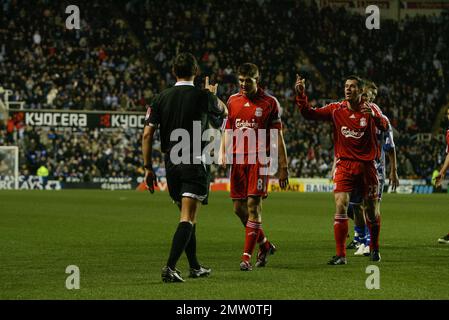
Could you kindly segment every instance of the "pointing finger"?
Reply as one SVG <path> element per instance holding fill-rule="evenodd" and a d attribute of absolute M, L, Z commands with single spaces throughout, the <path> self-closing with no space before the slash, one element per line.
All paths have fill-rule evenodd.
<path fill-rule="evenodd" d="M 209 86 L 209 78 L 210 77 L 206 76 L 205 81 L 205 87 L 208 88 Z"/>

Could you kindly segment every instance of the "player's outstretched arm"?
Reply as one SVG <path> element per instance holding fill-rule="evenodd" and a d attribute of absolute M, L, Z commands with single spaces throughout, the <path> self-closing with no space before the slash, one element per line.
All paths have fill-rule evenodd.
<path fill-rule="evenodd" d="M 315 120 L 332 121 L 332 111 L 333 107 L 332 104 L 326 106 L 321 108 L 313 109 L 311 105 L 309 104 L 307 95 L 305 93 L 305 79 L 301 78 L 297 73 L 296 78 L 295 87 L 296 97 L 295 101 L 296 105 L 299 109 L 304 118 L 311 120 Z"/>
<path fill-rule="evenodd" d="M 444 164 L 436 178 L 435 185 L 437 187 L 441 186 L 442 181 L 445 177 L 446 173 L 449 168 L 449 152 L 446 156 Z"/>
<path fill-rule="evenodd" d="M 156 129 L 154 126 L 145 126 L 144 131 L 142 138 L 142 151 L 143 155 L 145 172 L 145 176 L 144 180 L 147 188 L 150 192 L 150 193 L 154 193 L 154 187 L 157 186 L 157 179 L 152 167 L 152 152 L 153 136 Z"/>

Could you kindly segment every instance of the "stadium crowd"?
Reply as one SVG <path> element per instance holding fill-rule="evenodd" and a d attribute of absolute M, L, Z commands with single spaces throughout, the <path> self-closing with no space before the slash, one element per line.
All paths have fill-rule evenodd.
<path fill-rule="evenodd" d="M 124 111 L 137 110 L 144 111 L 145 97 L 149 98 L 153 94 L 148 84 L 154 73 L 143 61 L 139 44 L 130 35 L 124 21 L 111 10 L 111 4 L 100 1 L 84 2 L 81 8 L 81 28 L 77 30 L 68 30 L 65 25 L 65 7 L 70 4 L 66 1 L 5 1 L 0 19 L 0 41 L 2 45 L 0 55 L 2 86 L 13 91 L 12 101 L 25 101 L 28 109 L 119 110 Z"/>
<path fill-rule="evenodd" d="M 81 30 L 67 30 L 64 25 L 67 1 L 55 2 L 41 0 L 34 3 L 23 1 L 4 1 L 0 11 L 0 85 L 14 91 L 13 101 L 25 101 L 25 107 L 35 109 L 68 109 L 130 111 L 144 111 L 154 95 L 175 82 L 170 69 L 171 60 L 178 51 L 189 51 L 199 58 L 203 75 L 210 75 L 219 85 L 218 95 L 224 101 L 238 89 L 235 73 L 239 63 L 250 61 L 260 65 L 262 85 L 281 102 L 291 176 L 310 177 L 329 177 L 333 159 L 333 145 L 330 126 L 305 121 L 294 107 L 293 83 L 297 72 L 308 79 L 307 93 L 316 107 L 342 96 L 344 76 L 356 74 L 376 82 L 379 88 L 378 103 L 394 125 L 398 150 L 399 176 L 403 178 L 429 178 L 441 159 L 443 143 L 435 140 L 419 141 L 416 134 L 431 131 L 440 107 L 447 103 L 449 56 L 445 53 L 449 49 L 443 39 L 449 32 L 448 17 L 425 17 L 409 18 L 402 21 L 382 21 L 381 30 L 366 30 L 363 16 L 350 13 L 344 9 L 318 8 L 301 2 L 264 0 L 215 2 L 211 1 L 155 1 L 123 1 L 112 4 L 99 1 L 83 2 Z M 33 173 L 41 162 L 46 163 L 51 175 L 61 179 L 75 175 L 87 181 L 95 176 L 122 175 L 140 176 L 142 164 L 140 148 L 140 131 L 80 130 L 72 131 L 27 128 L 11 119 L 0 132 L 0 144 L 17 144 L 21 146 L 22 173 Z M 163 175 L 163 160 L 155 164 Z M 222 176 L 227 173 L 220 168 L 215 175 Z"/>

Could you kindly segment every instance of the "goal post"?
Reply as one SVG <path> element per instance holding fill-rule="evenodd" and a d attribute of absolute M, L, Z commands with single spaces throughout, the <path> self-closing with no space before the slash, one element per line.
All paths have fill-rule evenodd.
<path fill-rule="evenodd" d="M 19 189 L 19 148 L 16 146 L 0 146 L 0 189 Z"/>

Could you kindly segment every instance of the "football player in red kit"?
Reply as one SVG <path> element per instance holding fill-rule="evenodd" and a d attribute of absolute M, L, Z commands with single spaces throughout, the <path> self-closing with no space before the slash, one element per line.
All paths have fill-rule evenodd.
<path fill-rule="evenodd" d="M 278 154 L 266 156 L 271 162 L 276 161 L 278 165 L 278 175 L 280 187 L 284 190 L 288 183 L 287 156 L 283 137 L 279 103 L 276 98 L 270 95 L 258 86 L 259 72 L 257 66 L 251 63 L 245 63 L 238 68 L 238 79 L 240 87 L 240 91 L 229 98 L 227 103 L 228 115 L 225 125 L 225 134 L 222 143 L 222 160 L 231 163 L 231 171 L 230 175 L 231 189 L 230 195 L 233 201 L 234 211 L 240 219 L 245 227 L 245 244 L 240 266 L 241 271 L 252 271 L 251 257 L 256 244 L 259 243 L 259 251 L 257 256 L 256 267 L 264 267 L 267 262 L 267 256 L 274 253 L 276 249 L 274 245 L 268 241 L 262 228 L 262 198 L 267 197 L 267 190 L 270 164 L 267 160 L 263 160 L 259 157 L 260 153 L 265 155 L 271 144 L 276 143 Z M 270 141 L 272 131 L 277 132 L 277 141 Z M 239 140 L 239 135 L 248 137 Z"/>
<path fill-rule="evenodd" d="M 389 127 L 388 121 L 383 115 L 378 106 L 373 103 L 366 102 L 362 95 L 364 87 L 363 80 L 356 76 L 351 76 L 346 79 L 345 86 L 345 100 L 333 103 L 317 109 L 312 108 L 305 93 L 305 80 L 298 75 L 295 85 L 296 95 L 296 104 L 299 108 L 301 113 L 306 119 L 328 121 L 333 123 L 336 164 L 336 169 L 334 173 L 334 194 L 336 206 L 336 211 L 334 219 L 334 233 L 336 244 L 336 255 L 327 263 L 331 265 L 347 264 L 345 242 L 348 232 L 348 221 L 347 210 L 351 192 L 356 189 L 360 189 L 366 202 L 367 223 L 371 234 L 372 250 L 370 254 L 370 261 L 380 261 L 379 244 L 380 216 L 377 212 L 379 182 L 374 160 L 379 157 L 379 149 L 376 128 L 382 131 L 387 131 Z"/>

